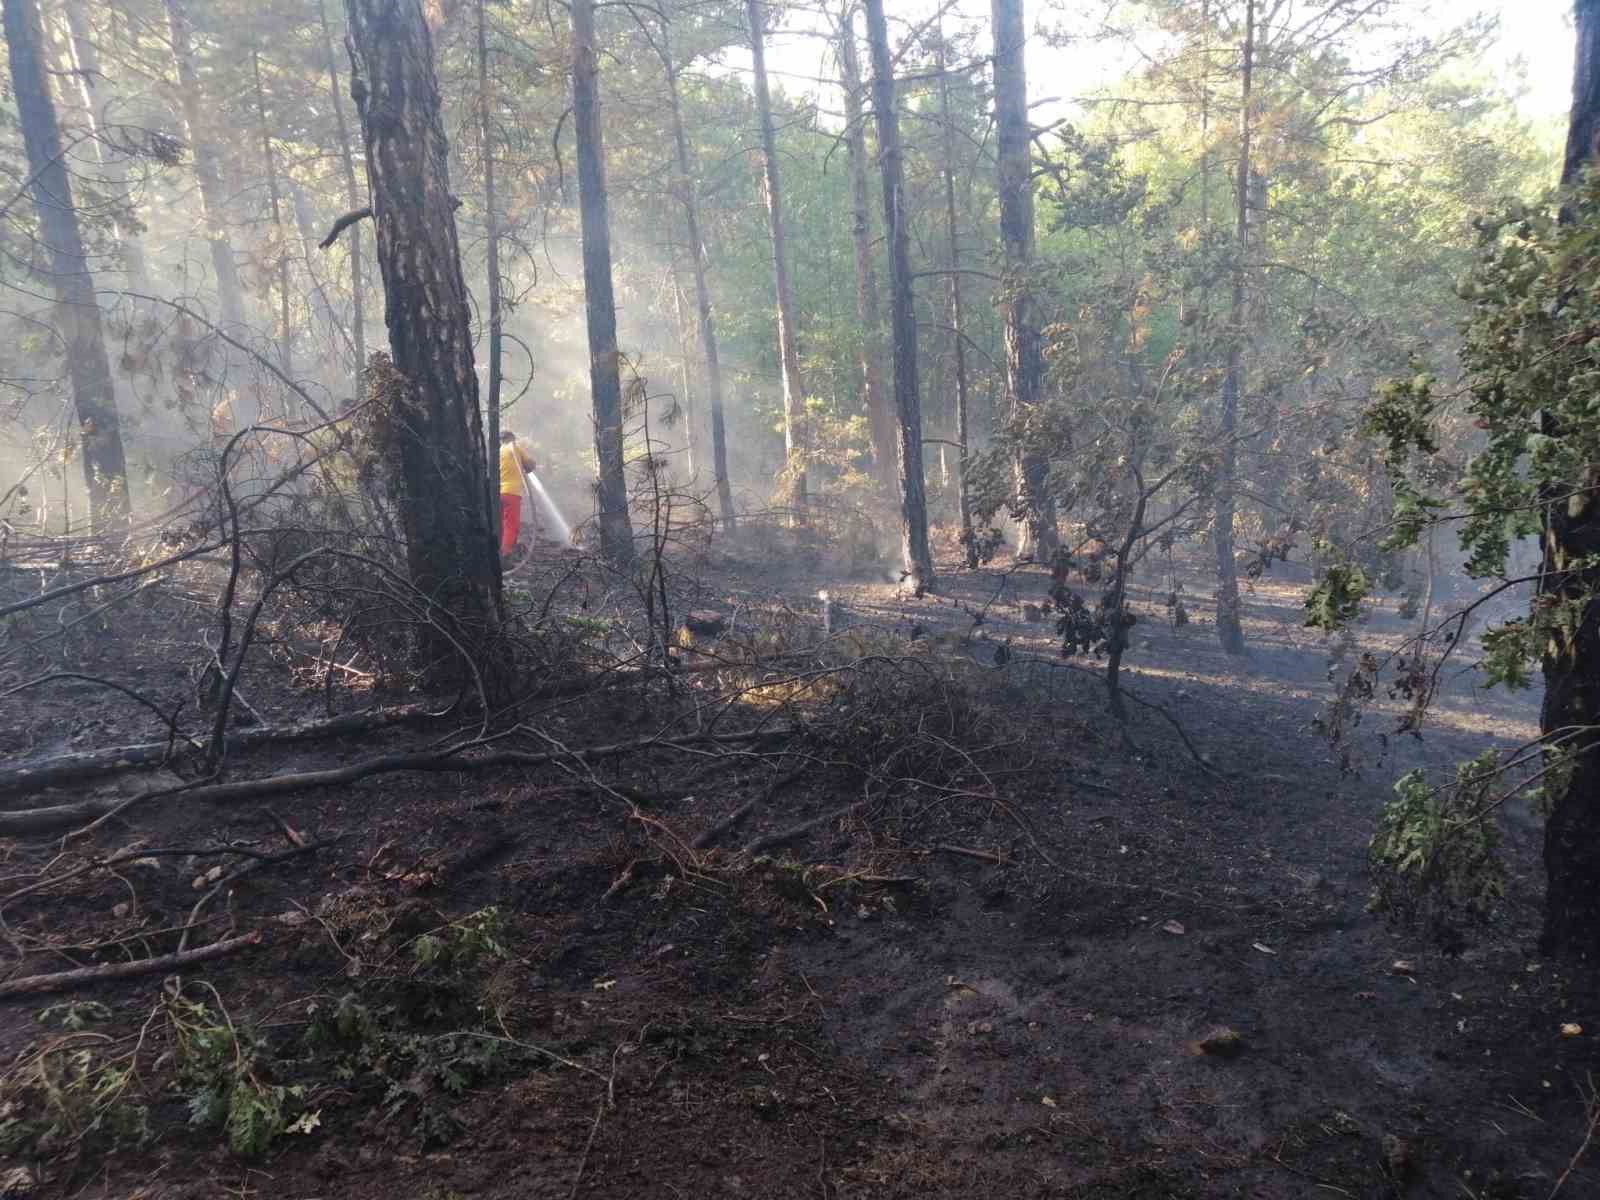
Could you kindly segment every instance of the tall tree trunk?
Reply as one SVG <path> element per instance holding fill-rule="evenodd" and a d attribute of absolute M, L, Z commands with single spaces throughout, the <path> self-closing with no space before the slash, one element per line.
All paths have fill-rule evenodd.
<path fill-rule="evenodd" d="M 873 87 L 885 220 L 890 252 L 891 310 L 894 363 L 894 386 L 899 432 L 898 462 L 901 503 L 902 568 L 904 584 L 918 596 L 935 586 L 928 530 L 917 356 L 917 329 L 910 259 L 909 213 L 905 193 L 895 85 L 882 0 L 865 0 L 868 39 L 873 67 Z"/>
<path fill-rule="evenodd" d="M 460 260 L 454 200 L 449 191 L 448 156 L 430 34 L 419 0 L 345 0 L 354 97 L 364 138 L 378 262 L 386 296 L 386 316 L 394 373 L 382 398 L 399 452 L 400 513 L 413 585 L 456 620 L 469 647 L 481 650 L 499 627 L 500 589 L 498 545 L 484 507 L 488 466 L 472 345 L 471 316 Z M 431 622 L 422 626 L 423 650 L 432 685 L 458 685 L 464 666 L 452 649 L 447 632 Z"/>
<path fill-rule="evenodd" d="M 864 407 L 868 417 L 876 474 L 886 496 L 895 498 L 898 482 L 895 422 L 883 378 L 883 332 L 874 256 L 868 185 L 868 160 L 862 80 L 855 37 L 854 0 L 850 0 L 840 20 L 837 37 L 845 107 L 845 137 L 852 208 L 852 235 L 855 258 L 857 315 L 861 325 L 861 363 Z"/>
<path fill-rule="evenodd" d="M 69 29 L 71 57 L 90 129 L 95 138 L 97 159 L 104 173 L 106 182 L 118 204 L 130 204 L 125 157 L 114 148 L 108 147 L 101 125 L 96 93 L 100 72 L 98 48 L 83 0 L 65 0 L 63 7 Z M 115 221 L 112 232 L 121 252 L 129 291 L 150 293 L 147 262 L 142 237 L 122 221 Z"/>
<path fill-rule="evenodd" d="M 961 256 L 956 213 L 955 164 L 955 133 L 951 115 L 945 47 L 941 27 L 939 58 L 943 177 L 947 243 L 950 271 L 947 288 L 955 371 L 955 429 L 958 446 L 957 483 L 961 542 L 968 568 L 978 567 L 977 546 L 973 526 L 967 473 L 969 449 L 969 386 L 965 352 L 961 279 Z"/>
<path fill-rule="evenodd" d="M 1544 952 L 1594 960 L 1600 956 L 1600 599 L 1600 568 L 1570 568 L 1571 562 L 1600 561 L 1600 504 L 1592 496 L 1581 506 L 1569 500 L 1593 486 L 1592 479 L 1551 489 L 1544 512 L 1543 558 L 1538 597 L 1560 603 L 1585 600 L 1588 606 L 1571 634 L 1557 633 L 1547 645 L 1543 666 L 1545 689 L 1540 728 L 1545 737 L 1576 729 L 1564 748 L 1573 755 L 1570 776 L 1553 800 L 1545 832 L 1544 858 L 1548 883 L 1541 944 Z M 1575 184 L 1600 151 L 1600 0 L 1576 0 L 1575 13 L 1577 44 L 1572 107 L 1562 180 L 1564 186 Z M 1541 423 L 1546 436 L 1560 436 L 1554 420 L 1546 414 Z"/>
<path fill-rule="evenodd" d="M 477 69 L 478 73 L 477 119 L 480 162 L 483 177 L 487 283 L 489 305 L 487 430 L 491 454 L 498 454 L 500 430 L 500 400 L 502 387 L 503 339 L 503 302 L 499 258 L 499 235 L 492 127 L 493 95 L 488 66 L 485 0 L 476 0 Z M 486 504 L 492 526 L 499 537 L 500 510 L 497 471 L 491 471 L 486 479 Z"/>
<path fill-rule="evenodd" d="M 221 325 L 235 334 L 244 324 L 244 308 L 240 278 L 224 219 L 226 201 L 216 151 L 205 115 L 208 109 L 195 64 L 192 43 L 192 26 L 185 0 L 164 0 L 185 134 L 192 156 L 202 216 L 210 248 L 217 284 Z"/>
<path fill-rule="evenodd" d="M 65 362 L 79 425 L 79 446 L 89 498 L 91 524 L 96 531 L 109 533 L 128 516 L 129 506 L 127 474 L 111 372 L 93 280 L 88 270 L 57 119 L 42 58 L 44 42 L 37 0 L 3 0 L 3 22 L 10 63 L 12 95 L 17 108 L 31 178 L 30 187 L 40 227 L 40 239 L 48 252 L 50 283 L 55 296 L 57 330 L 65 349 Z"/>
<path fill-rule="evenodd" d="M 609 209 L 605 177 L 593 0 L 572 0 L 574 121 L 592 397 L 599 476 L 597 490 L 601 553 L 612 564 L 625 567 L 635 561 L 625 475 L 623 409 L 610 245 Z"/>
<path fill-rule="evenodd" d="M 784 425 L 787 471 L 797 503 L 803 508 L 807 497 L 805 413 L 791 284 L 788 273 L 781 183 L 765 58 L 762 0 L 744 0 L 752 53 L 754 86 L 763 154 L 763 180 L 773 262 L 783 394 Z"/>
<path fill-rule="evenodd" d="M 269 118 L 267 113 L 258 52 L 252 51 L 251 58 L 254 91 L 260 126 L 260 133 L 269 192 L 270 212 L 274 232 L 279 294 L 279 366 L 285 376 L 292 377 L 292 329 L 290 313 L 290 296 L 288 239 L 282 214 L 282 203 Z"/>
<path fill-rule="evenodd" d="M 1012 426 L 1019 428 L 1038 405 L 1042 389 L 1043 365 L 1039 331 L 1034 323 L 1031 275 L 1034 244 L 1034 212 L 1031 173 L 1031 137 L 1026 96 L 1024 0 L 992 0 L 995 100 L 1000 228 L 1005 257 L 1006 273 L 1001 306 L 1005 324 L 1006 380 Z M 1023 446 L 1013 463 L 1017 481 L 1017 506 L 1023 515 L 1023 541 L 1019 551 L 1042 561 L 1052 557 L 1059 546 L 1055 505 L 1046 488 L 1048 464 L 1038 447 Z"/>
<path fill-rule="evenodd" d="M 354 211 L 363 207 L 355 169 L 352 142 L 345 116 L 343 97 L 338 78 L 337 60 L 326 10 L 326 0 L 318 0 L 318 12 L 323 38 L 329 89 L 339 144 L 340 162 L 345 181 L 347 210 Z M 367 358 L 364 315 L 363 236 L 359 223 L 347 230 L 353 310 L 350 330 L 354 351 L 354 399 L 363 395 Z M 495 451 L 496 443 L 490 442 L 491 452 Z"/>
<path fill-rule="evenodd" d="M 679 341 L 680 411 L 679 418 L 682 424 L 688 477 L 694 479 L 697 469 L 697 455 L 700 450 L 694 400 L 691 387 L 691 367 L 690 336 L 684 302 L 684 290 L 680 282 L 677 255 L 673 253 L 670 276 L 673 296 L 674 322 Z"/>
<path fill-rule="evenodd" d="M 661 53 L 667 81 L 674 138 L 676 183 L 683 212 L 696 292 L 697 322 L 704 376 L 711 439 L 712 463 L 721 521 L 724 531 L 733 532 L 737 523 L 728 473 L 723 388 L 718 345 L 705 266 L 705 250 L 699 222 L 693 171 L 683 122 L 678 83 L 678 70 L 671 51 L 669 25 L 663 20 L 661 28 Z"/>
<path fill-rule="evenodd" d="M 1235 556 L 1235 491 L 1237 472 L 1237 420 L 1241 386 L 1240 375 L 1246 313 L 1245 283 L 1249 242 L 1249 193 L 1251 150 L 1251 111 L 1255 38 L 1255 0 L 1245 0 L 1245 31 L 1242 55 L 1239 149 L 1235 183 L 1235 259 L 1233 267 L 1226 370 L 1222 389 L 1219 427 L 1220 455 L 1214 505 L 1214 541 L 1217 568 L 1216 621 L 1220 645 L 1230 655 L 1244 654 L 1245 646 L 1240 619 L 1240 599 Z"/>

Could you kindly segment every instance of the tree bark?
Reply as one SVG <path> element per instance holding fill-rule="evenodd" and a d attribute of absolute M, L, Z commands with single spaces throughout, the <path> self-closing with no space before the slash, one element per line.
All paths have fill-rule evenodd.
<path fill-rule="evenodd" d="M 598 469 L 597 503 L 602 557 L 622 567 L 635 561 L 625 474 L 623 410 L 610 244 L 609 208 L 605 177 L 593 0 L 572 0 L 574 121 L 593 412 Z"/>
<path fill-rule="evenodd" d="M 56 302 L 56 323 L 79 425 L 79 449 L 86 481 L 92 528 L 108 533 L 128 516 L 129 500 L 126 465 L 112 377 L 93 280 L 87 266 L 55 109 L 43 63 L 43 31 L 36 0 L 4 0 L 3 19 L 11 72 L 11 86 L 32 179 L 29 185 L 40 226 L 40 239 L 48 253 L 50 282 Z"/>
<path fill-rule="evenodd" d="M 499 228 L 492 140 L 492 117 L 493 95 L 488 66 L 485 0 L 476 0 L 477 71 L 478 75 L 477 118 L 480 162 L 483 179 L 487 285 L 489 306 L 488 355 L 487 440 L 492 462 L 499 449 L 503 351 L 503 302 L 499 261 Z M 492 528 L 499 538 L 501 514 L 499 500 L 498 471 L 487 472 L 485 502 Z"/>
<path fill-rule="evenodd" d="M 873 67 L 873 87 L 885 220 L 890 252 L 891 312 L 894 362 L 894 384 L 899 436 L 897 461 L 900 487 L 903 583 L 918 596 L 934 587 L 935 581 L 928 534 L 917 357 L 917 325 L 912 286 L 909 223 L 892 64 L 882 0 L 865 0 L 868 37 Z"/>
<path fill-rule="evenodd" d="M 677 254 L 673 252 L 670 273 L 673 302 L 674 324 L 678 339 L 680 388 L 679 417 L 684 433 L 684 446 L 688 476 L 692 479 L 696 476 L 697 456 L 700 450 L 694 399 L 691 383 L 691 367 L 690 336 L 684 305 L 684 290 L 680 281 Z"/>
<path fill-rule="evenodd" d="M 195 65 L 192 43 L 192 26 L 185 0 L 164 0 L 185 134 L 192 155 L 202 217 L 206 230 L 217 284 L 221 326 L 235 332 L 244 326 L 244 307 L 238 270 L 223 218 L 225 198 L 216 151 L 205 115 L 208 106 Z"/>
<path fill-rule="evenodd" d="M 128 190 L 125 158 L 113 148 L 108 149 L 96 102 L 96 88 L 100 73 L 98 49 L 83 0 L 66 0 L 63 6 L 69 30 L 71 57 L 90 129 L 96 140 L 96 154 L 109 186 L 119 204 L 126 203 L 132 208 Z M 122 221 L 114 221 L 113 234 L 121 251 L 129 291 L 149 292 L 148 268 L 142 237 Z"/>
<path fill-rule="evenodd" d="M 282 213 L 282 203 L 275 155 L 273 151 L 271 127 L 267 111 L 258 52 L 252 51 L 251 60 L 254 91 L 259 121 L 263 156 L 269 192 L 270 214 L 274 232 L 278 279 L 279 303 L 279 366 L 285 375 L 292 376 L 292 340 L 289 244 Z"/>
<path fill-rule="evenodd" d="M 1005 328 L 1006 382 L 1012 425 L 1019 428 L 1039 403 L 1044 376 L 1039 332 L 1036 326 L 1030 277 L 1034 246 L 1034 212 L 1031 173 L 1031 137 L 1026 96 L 1024 0 L 992 0 L 995 100 L 1000 228 L 1005 257 L 1006 275 L 1001 305 Z M 1042 561 L 1052 557 L 1059 546 L 1055 505 L 1046 488 L 1048 464 L 1038 448 L 1025 445 L 1016 453 L 1017 505 L 1023 517 L 1023 539 L 1019 552 Z"/>
<path fill-rule="evenodd" d="M 944 201 L 950 274 L 946 279 L 955 367 L 955 424 L 958 455 L 957 484 L 961 543 L 969 570 L 978 567 L 977 545 L 973 525 L 967 474 L 969 446 L 969 392 L 963 328 L 963 299 L 961 285 L 961 256 L 956 213 L 955 174 L 955 139 L 951 113 L 945 48 L 941 28 L 939 59 Z"/>
<path fill-rule="evenodd" d="M 1245 283 L 1249 245 L 1249 192 L 1251 149 L 1251 111 L 1255 38 L 1255 0 L 1245 0 L 1245 30 L 1242 54 L 1239 151 L 1235 183 L 1235 259 L 1233 263 L 1227 359 L 1222 391 L 1219 425 L 1220 453 L 1215 493 L 1213 538 L 1217 566 L 1216 621 L 1220 644 L 1228 655 L 1244 654 L 1245 645 L 1240 618 L 1240 599 L 1235 556 L 1235 491 L 1237 472 L 1237 420 L 1241 387 L 1240 374 L 1246 312 Z"/>
<path fill-rule="evenodd" d="M 482 649 L 498 629 L 500 590 L 498 545 L 484 508 L 488 465 L 472 345 L 470 310 L 460 260 L 454 200 L 449 191 L 448 156 L 430 35 L 419 0 L 346 0 L 353 94 L 363 130 L 378 260 L 386 297 L 386 321 L 396 379 L 379 389 L 398 450 L 400 512 L 412 584 L 440 605 L 470 649 Z M 429 684 L 453 687 L 463 670 L 447 631 L 429 624 L 420 631 Z"/>
<path fill-rule="evenodd" d="M 324 43 L 329 90 L 339 144 L 340 163 L 344 177 L 348 212 L 363 207 L 357 180 L 351 139 L 345 115 L 343 96 L 339 83 L 334 44 L 327 17 L 326 0 L 318 0 L 318 12 Z M 367 366 L 364 311 L 363 236 L 359 227 L 350 230 L 348 239 L 352 297 L 351 337 L 355 360 L 352 399 L 359 399 L 364 393 L 364 376 Z M 497 443 L 490 442 L 491 452 Z"/>
<path fill-rule="evenodd" d="M 728 472 L 724 409 L 724 395 L 718 345 L 705 266 L 705 248 L 699 223 L 692 165 L 682 117 L 677 66 L 672 57 L 668 24 L 663 21 L 661 31 L 661 53 L 667 80 L 675 150 L 676 185 L 679 189 L 695 283 L 697 320 L 711 439 L 712 464 L 723 531 L 733 532 L 737 524 Z"/>
<path fill-rule="evenodd" d="M 1540 601 L 1587 601 L 1581 620 L 1570 634 L 1557 633 L 1548 643 L 1543 664 L 1545 691 L 1540 726 L 1545 737 L 1576 729 L 1566 747 L 1573 755 L 1570 775 L 1552 802 L 1544 843 L 1547 889 L 1541 945 L 1543 952 L 1592 961 L 1600 956 L 1600 599 L 1600 569 L 1569 566 L 1600 555 L 1600 501 L 1572 504 L 1568 495 L 1583 495 L 1582 486 L 1553 488 L 1544 512 L 1544 555 L 1538 591 Z M 1600 0 L 1578 0 L 1574 8 L 1577 42 L 1572 109 L 1562 179 L 1564 187 L 1577 183 L 1584 168 L 1595 161 L 1600 128 Z M 1560 436 L 1548 414 L 1542 421 L 1544 434 Z"/>
<path fill-rule="evenodd" d="M 798 506 L 805 507 L 807 494 L 806 454 L 807 447 L 804 391 L 801 379 L 792 290 L 788 273 L 781 181 L 765 59 L 764 30 L 761 0 L 745 0 L 753 64 L 753 80 L 762 147 L 764 191 L 773 263 L 783 396 L 784 424 L 787 474 Z"/>
<path fill-rule="evenodd" d="M 868 185 L 868 161 L 865 112 L 862 98 L 864 90 L 855 38 L 854 0 L 850 1 L 841 19 L 837 37 L 845 107 L 845 138 L 852 207 L 852 231 L 856 277 L 856 303 L 861 339 L 860 361 L 863 385 L 863 399 L 872 441 L 875 473 L 886 497 L 895 497 L 898 481 L 895 425 L 883 379 L 883 332 L 873 248 Z"/>

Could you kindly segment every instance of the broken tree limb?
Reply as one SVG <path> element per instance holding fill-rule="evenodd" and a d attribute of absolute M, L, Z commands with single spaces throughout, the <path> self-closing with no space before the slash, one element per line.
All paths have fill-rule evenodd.
<path fill-rule="evenodd" d="M 372 207 L 364 207 L 344 214 L 337 218 L 329 232 L 319 244 L 319 248 L 325 250 L 331 248 L 346 228 L 364 219 L 372 217 Z"/>
<path fill-rule="evenodd" d="M 690 844 L 692 848 L 698 850 L 707 848 L 735 827 L 758 806 L 758 800 L 753 798 L 735 809 L 732 813 L 704 829 Z"/>
<path fill-rule="evenodd" d="M 163 741 L 72 753 L 27 761 L 0 769 L 0 792 L 50 787 L 65 782 L 167 762 L 174 748 L 171 742 Z M 334 719 L 273 728 L 252 729 L 227 735 L 224 747 L 229 754 L 264 745 L 306 741 L 370 732 L 391 725 L 425 721 L 436 715 L 421 705 L 342 716 Z"/>
<path fill-rule="evenodd" d="M 536 767 L 561 762 L 590 762 L 661 750 L 670 750 L 711 745 L 737 745 L 789 736 L 791 730 L 770 728 L 740 733 L 712 734 L 674 739 L 656 737 L 566 751 L 533 753 L 504 750 L 469 758 L 463 753 L 469 746 L 450 752 L 383 755 L 334 768 L 283 774 L 172 791 L 191 800 L 225 803 L 348 784 L 376 775 L 406 771 L 429 772 L 461 772 L 517 766 Z M 102 815 L 130 802 L 129 797 L 111 797 L 43 808 L 0 813 L 0 837 L 52 832 Z"/>
<path fill-rule="evenodd" d="M 843 807 L 818 816 L 793 827 L 757 838 L 745 847 L 745 854 L 754 856 L 803 837 L 817 828 L 850 814 L 860 807 L 865 801 L 856 801 Z"/>
<path fill-rule="evenodd" d="M 108 964 L 50 974 L 29 976 L 0 983 L 0 999 L 69 990 L 102 982 L 132 978 L 158 973 L 214 959 L 260 943 L 262 935 L 257 931 L 190 950 L 122 963 Z"/>

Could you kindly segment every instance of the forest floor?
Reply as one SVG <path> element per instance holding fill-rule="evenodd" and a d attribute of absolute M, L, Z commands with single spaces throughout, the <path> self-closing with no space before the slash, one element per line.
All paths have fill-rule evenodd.
<path fill-rule="evenodd" d="M 196 942 L 259 931 L 261 941 L 167 979 L 155 974 L 58 995 L 1 999 L 0 1196 L 292 1198 L 1053 1196 L 1096 1200 L 1412 1196 L 1533 1200 L 1599 1195 L 1600 990 L 1533 952 L 1540 888 L 1536 823 L 1507 822 L 1508 898 L 1496 923 L 1448 953 L 1367 913 L 1366 840 L 1396 774 L 1412 765 L 1441 766 L 1536 734 L 1534 707 L 1455 678 L 1420 739 L 1388 737 L 1393 706 L 1380 695 L 1346 764 L 1310 726 L 1329 696 L 1324 640 L 1300 626 L 1305 586 L 1267 577 L 1246 598 L 1248 658 L 1219 653 L 1201 589 L 1190 579 L 1192 623 L 1171 628 L 1160 578 L 1140 579 L 1127 686 L 1177 720 L 1209 765 L 1196 760 L 1160 711 L 1134 704 L 1125 745 L 1091 658 L 1061 667 L 1052 620 L 1028 621 L 1023 605 L 1046 604 L 1047 573 L 1028 564 L 943 572 L 941 596 L 908 600 L 888 583 L 790 564 L 735 543 L 674 583 L 675 608 L 788 614 L 808 629 L 826 587 L 865 658 L 942 654 L 904 641 L 914 626 L 967 663 L 955 676 L 986 744 L 952 749 L 978 763 L 959 786 L 908 786 L 896 800 L 867 800 L 845 775 L 756 746 L 707 766 L 689 750 L 590 763 L 393 774 L 241 804 L 149 800 L 73 844 L 27 837 L 2 843 L 6 979 L 173 950 L 178 928 L 202 924 Z M 186 693 L 206 605 L 178 588 L 149 607 L 123 605 L 104 634 L 75 630 L 8 668 L 18 680 L 50 666 L 125 679 L 168 702 Z M 150 717 L 94 685 L 67 680 L 0 711 L 0 752 L 7 760 L 149 739 Z M 593 746 L 643 736 L 686 703 L 678 688 L 622 687 L 547 705 L 537 718 L 552 745 Z M 230 761 L 233 778 L 330 767 L 425 744 L 429 734 L 398 726 L 357 738 L 261 748 Z M 316 714 L 322 696 L 294 685 L 285 649 L 241 680 L 251 704 L 276 719 Z M 226 1131 L 248 1141 L 250 1120 L 290 1126 L 255 1160 L 232 1154 L 219 1133 L 189 1123 L 228 1110 L 230 1089 L 253 1096 Z M 139 791 L 148 772 L 0 797 L 0 812 Z M 1407 626 L 1390 613 L 1362 627 L 1364 648 L 1392 648 Z M 569 567 L 535 560 L 513 583 L 540 597 Z M 223 863 L 262 863 L 197 911 Z M 65 871 L 134 845 L 116 870 Z"/>

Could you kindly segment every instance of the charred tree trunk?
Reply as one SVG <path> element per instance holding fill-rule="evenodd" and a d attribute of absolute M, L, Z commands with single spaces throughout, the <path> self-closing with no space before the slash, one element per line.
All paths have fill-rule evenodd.
<path fill-rule="evenodd" d="M 733 532 L 737 523 L 728 473 L 724 410 L 724 397 L 718 345 L 705 266 L 705 250 L 700 228 L 690 155 L 683 123 L 679 92 L 677 67 L 672 57 L 668 25 L 663 21 L 661 35 L 661 54 L 666 75 L 674 137 L 676 181 L 684 216 L 695 287 L 697 320 L 711 439 L 712 463 L 721 521 L 724 531 Z"/>
<path fill-rule="evenodd" d="M 193 167 L 217 284 L 221 326 L 235 333 L 244 325 L 244 306 L 238 269 L 224 221 L 225 196 L 216 151 L 205 116 L 207 106 L 195 64 L 192 43 L 192 27 L 185 0 L 164 0 L 185 134 L 193 159 Z"/>
<path fill-rule="evenodd" d="M 1543 665 L 1545 690 L 1540 729 L 1545 736 L 1579 729 L 1564 746 L 1572 755 L 1570 774 L 1554 797 L 1546 825 L 1544 855 L 1548 885 L 1541 944 L 1544 952 L 1591 960 L 1600 957 L 1600 598 L 1600 568 L 1576 564 L 1600 562 L 1600 500 L 1594 499 L 1592 479 L 1552 489 L 1544 514 L 1544 551 L 1538 599 L 1587 603 L 1581 619 L 1570 633 L 1557 633 L 1548 644 Z M 1577 40 L 1573 101 L 1562 181 L 1572 186 L 1600 152 L 1600 0 L 1578 0 L 1574 8 Z M 1553 420 L 1545 416 L 1543 433 L 1560 436 Z M 1587 501 L 1575 504 L 1569 497 L 1587 494 Z"/>
<path fill-rule="evenodd" d="M 464 669 L 448 633 L 480 652 L 499 628 L 500 572 L 498 545 L 484 508 L 488 465 L 473 357 L 470 308 L 460 263 L 454 200 L 449 191 L 448 154 L 429 32 L 419 0 L 346 0 L 352 73 L 351 90 L 363 129 L 378 262 L 386 295 L 386 319 L 395 374 L 382 400 L 398 451 L 400 513 L 412 583 L 459 628 L 450 631 L 431 621 L 422 627 L 423 651 L 430 684 L 453 686 Z"/>
<path fill-rule="evenodd" d="M 868 417 L 874 456 L 875 473 L 886 496 L 896 498 L 898 483 L 895 421 L 883 380 L 883 332 L 873 248 L 868 183 L 868 162 L 863 87 L 855 36 L 853 1 L 843 14 L 837 36 L 845 106 L 845 137 L 852 206 L 852 235 L 855 258 L 857 315 L 861 323 L 861 363 L 864 407 Z"/>
<path fill-rule="evenodd" d="M 606 191 L 593 0 L 572 0 L 574 120 L 593 411 L 598 467 L 597 498 L 601 553 L 612 564 L 623 567 L 635 561 L 625 475 L 623 409 L 610 245 L 609 205 Z"/>
<path fill-rule="evenodd" d="M 269 118 L 267 113 L 258 52 L 252 51 L 251 60 L 254 90 L 259 120 L 263 155 L 269 191 L 270 213 L 274 233 L 277 264 L 279 299 L 279 367 L 286 376 L 292 376 L 292 329 L 290 311 L 290 269 L 289 244 L 282 213 L 282 203 Z"/>
<path fill-rule="evenodd" d="M 83 0 L 66 0 L 63 7 L 69 29 L 71 57 L 90 129 L 95 138 L 97 158 L 105 174 L 106 182 L 118 204 L 131 203 L 128 191 L 125 157 L 107 144 L 96 103 L 96 84 L 101 75 L 98 50 Z M 142 237 L 123 220 L 114 222 L 113 233 L 122 255 L 124 271 L 130 291 L 149 294 L 150 290 L 147 264 Z"/>
<path fill-rule="evenodd" d="M 326 0 L 318 0 L 318 12 L 324 44 L 328 82 L 339 145 L 340 162 L 345 182 L 347 211 L 355 211 L 363 207 L 355 166 L 354 156 L 339 80 L 334 44 L 326 13 Z M 360 398 L 364 389 L 363 381 L 367 365 L 364 310 L 363 235 L 358 224 L 347 232 L 353 306 L 350 332 L 355 360 L 353 398 Z M 490 441 L 492 453 L 497 443 Z"/>
<path fill-rule="evenodd" d="M 477 118 L 480 161 L 483 179 L 488 301 L 488 395 L 486 408 L 487 440 L 491 456 L 498 454 L 500 429 L 500 401 L 502 386 L 503 342 L 503 302 L 499 258 L 499 232 L 492 130 L 493 93 L 489 76 L 485 0 L 476 0 L 477 71 L 478 75 Z M 498 472 L 492 469 L 486 476 L 485 509 L 498 539 L 500 518 Z"/>
<path fill-rule="evenodd" d="M 783 395 L 784 424 L 787 471 L 797 504 L 804 508 L 807 494 L 804 395 L 800 372 L 793 298 L 788 272 L 781 184 L 765 58 L 762 0 L 744 0 L 752 53 L 754 87 L 762 147 L 764 191 L 773 261 Z"/>
<path fill-rule="evenodd" d="M 1251 148 L 1251 110 L 1255 37 L 1255 0 L 1245 0 L 1245 37 L 1243 48 L 1239 150 L 1235 186 L 1235 259 L 1233 268 L 1226 369 L 1222 389 L 1219 425 L 1220 453 L 1214 503 L 1214 541 L 1217 567 L 1216 622 L 1220 643 L 1226 654 L 1244 654 L 1245 645 L 1240 618 L 1240 599 L 1235 556 L 1235 491 L 1237 472 L 1237 422 L 1241 388 L 1241 363 L 1246 315 L 1245 285 L 1249 244 L 1249 195 Z"/>
<path fill-rule="evenodd" d="M 54 104 L 43 64 L 43 31 L 36 0 L 3 0 L 3 20 L 11 73 L 11 86 L 29 166 L 32 194 L 56 305 L 56 327 L 65 349 L 65 362 L 79 425 L 79 446 L 89 498 L 93 529 L 109 533 L 128 516 L 129 502 L 126 467 L 111 372 L 93 280 L 88 271 Z"/>
<path fill-rule="evenodd" d="M 956 213 L 955 170 L 955 138 L 951 115 L 945 50 L 941 32 L 939 62 L 944 196 L 947 243 L 950 271 L 947 287 L 955 370 L 955 427 L 958 446 L 957 483 L 961 543 L 969 570 L 978 567 L 977 547 L 973 526 L 967 474 L 969 446 L 969 391 L 963 328 L 963 299 L 961 285 L 961 256 Z"/>
<path fill-rule="evenodd" d="M 936 585 L 928 534 L 917 357 L 917 326 L 912 285 L 909 226 L 893 72 L 882 0 L 865 0 L 868 37 L 873 67 L 873 87 L 885 220 L 890 252 L 891 310 L 894 363 L 894 384 L 899 436 L 897 457 L 901 503 L 902 580 L 918 596 Z"/>
<path fill-rule="evenodd" d="M 1011 425 L 1019 431 L 1040 401 L 1043 378 L 1043 360 L 1032 295 L 1031 273 L 1034 244 L 1034 212 L 1031 173 L 1031 134 L 1027 110 L 1023 0 L 992 0 L 994 75 L 1000 226 L 1007 273 L 1001 301 L 1005 327 L 1006 379 Z M 1029 446 L 1025 438 L 1013 461 L 1017 484 L 1017 507 L 1022 513 L 1024 536 L 1020 552 L 1042 561 L 1053 556 L 1059 545 L 1055 506 L 1046 489 L 1047 461 L 1038 447 Z"/>

